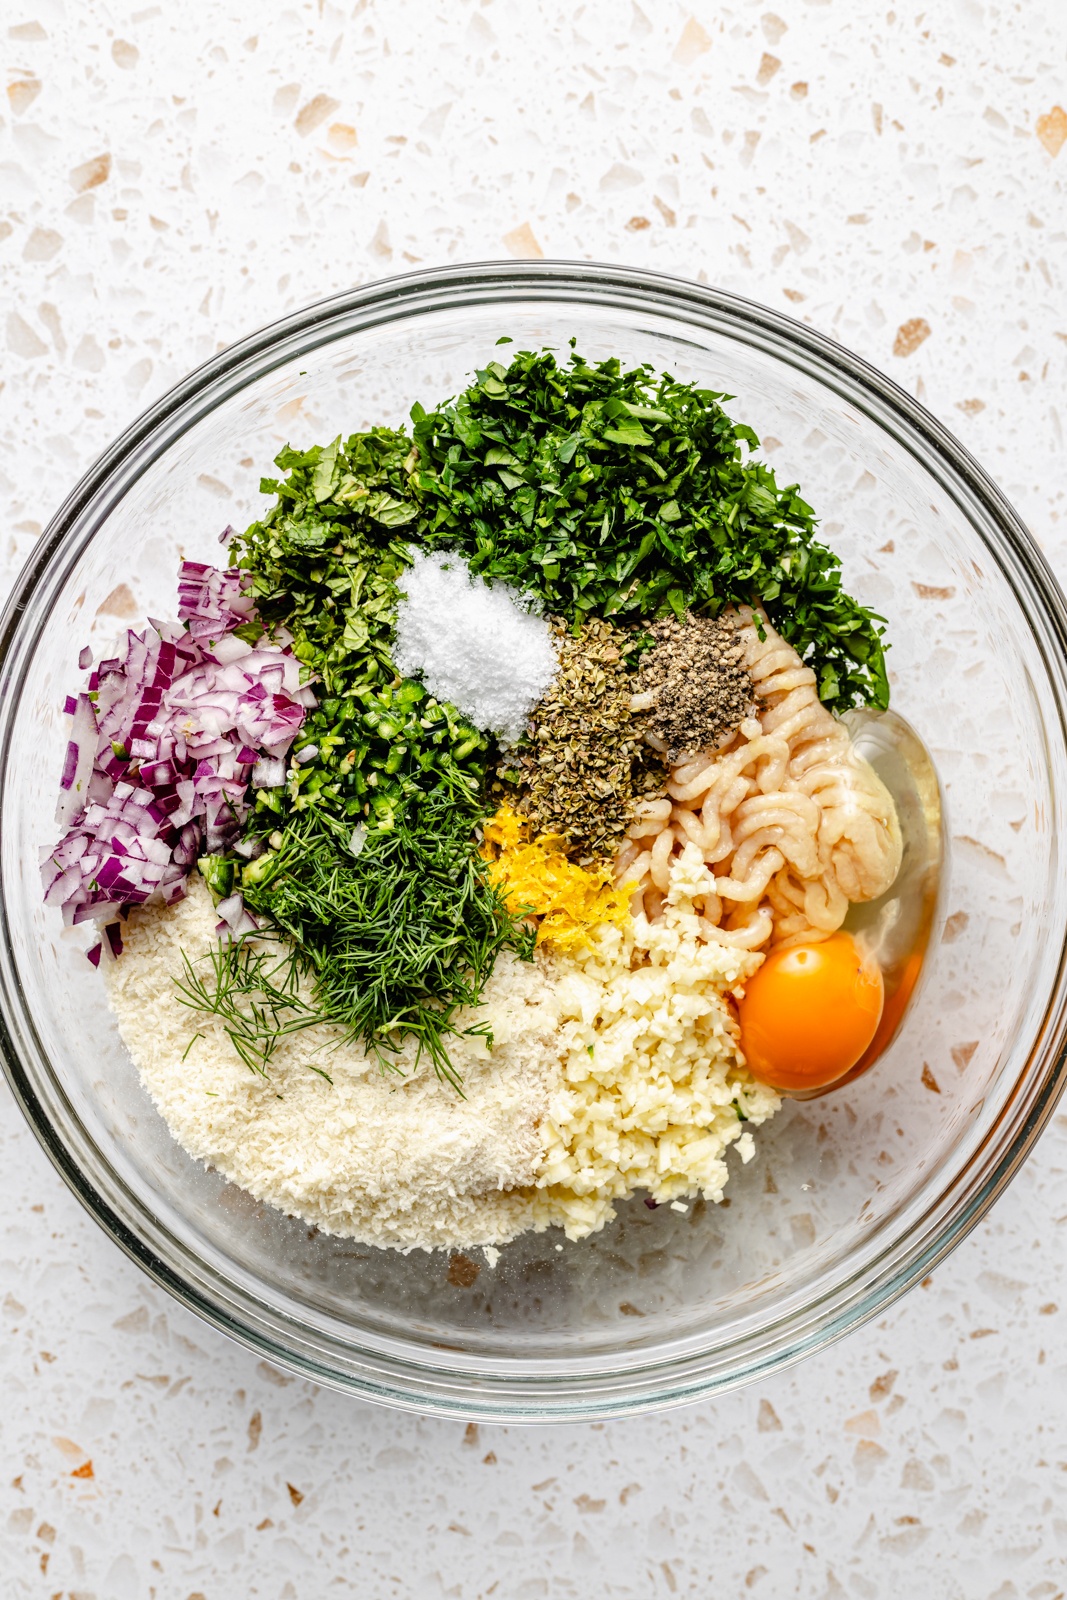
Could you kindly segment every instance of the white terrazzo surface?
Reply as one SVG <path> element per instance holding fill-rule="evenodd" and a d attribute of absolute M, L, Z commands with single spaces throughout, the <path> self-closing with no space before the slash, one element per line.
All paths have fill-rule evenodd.
<path fill-rule="evenodd" d="M 830 330 L 923 397 L 1000 479 L 1062 575 L 1067 576 L 1062 410 L 1067 361 L 1067 113 L 1066 15 L 1061 0 L 948 0 L 891 10 L 870 0 L 775 0 L 677 6 L 673 0 L 496 0 L 126 4 L 123 0 L 4 0 L 0 23 L 7 100 L 0 123 L 1 577 L 11 579 L 58 501 L 103 446 L 145 404 L 206 355 L 291 306 L 416 263 L 537 254 L 645 263 L 735 289 Z M 153 1288 L 84 1216 L 40 1153 L 5 1092 L 0 1107 L 1 1592 L 37 1600 L 317 1600 L 321 1597 L 608 1597 L 725 1596 L 1052 1600 L 1067 1590 L 1067 1116 L 1060 1115 L 1005 1200 L 945 1266 L 879 1323 L 768 1384 L 661 1418 L 553 1430 L 477 1429 L 383 1412 L 282 1376 L 198 1323 Z"/>

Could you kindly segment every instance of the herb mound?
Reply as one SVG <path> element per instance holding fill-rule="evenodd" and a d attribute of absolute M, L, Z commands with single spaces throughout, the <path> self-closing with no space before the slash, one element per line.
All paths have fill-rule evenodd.
<path fill-rule="evenodd" d="M 378 428 L 305 451 L 284 448 L 275 462 L 287 476 L 261 480 L 261 490 L 277 497 L 263 517 L 230 543 L 230 561 L 244 570 L 261 620 L 270 629 L 285 627 L 319 699 L 296 743 L 286 789 L 263 792 L 254 826 L 269 830 L 277 818 L 312 807 L 374 827 L 391 828 L 411 800 L 442 784 L 465 804 L 477 806 L 487 762 L 488 739 L 453 706 L 438 701 L 417 680 L 401 678 L 391 657 L 398 595 L 413 554 L 402 532 L 411 532 L 419 511 L 408 497 L 417 455 L 404 432 Z"/>
<path fill-rule="evenodd" d="M 842 591 L 839 558 L 814 538 L 814 514 L 793 485 L 779 490 L 772 469 L 743 455 L 759 446 L 752 429 L 732 422 L 719 404 L 730 397 L 656 374 L 646 365 L 625 372 L 616 358 L 592 365 L 573 352 L 565 367 L 547 350 L 488 365 L 457 399 L 428 413 L 416 404 L 412 413 L 419 463 L 413 487 L 420 503 L 418 536 L 427 544 L 462 551 L 475 573 L 516 583 L 542 598 L 546 610 L 576 623 L 591 615 L 636 622 L 673 612 L 682 621 L 687 610 L 716 616 L 726 605 L 761 600 L 771 621 L 816 673 L 820 700 L 837 713 L 857 704 L 889 706 L 880 618 Z"/>

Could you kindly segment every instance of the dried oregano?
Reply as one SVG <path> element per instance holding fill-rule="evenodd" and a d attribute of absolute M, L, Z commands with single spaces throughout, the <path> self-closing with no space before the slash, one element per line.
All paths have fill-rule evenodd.
<path fill-rule="evenodd" d="M 537 832 L 558 834 L 567 840 L 572 854 L 584 864 L 610 856 L 631 816 L 634 799 L 661 789 L 666 777 L 661 758 L 644 741 L 646 717 L 632 708 L 637 682 L 622 657 L 632 643 L 632 635 L 602 619 L 590 619 L 575 632 L 557 618 L 552 628 L 560 660 L 559 673 L 532 715 L 525 739 L 500 762 L 493 791 L 531 821 Z"/>

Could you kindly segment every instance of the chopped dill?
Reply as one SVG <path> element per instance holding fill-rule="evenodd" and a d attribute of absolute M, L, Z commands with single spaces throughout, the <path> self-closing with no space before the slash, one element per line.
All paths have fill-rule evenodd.
<path fill-rule="evenodd" d="M 276 957 L 241 940 L 234 944 L 217 944 L 202 958 L 210 970 L 210 982 L 198 973 L 186 953 L 182 951 L 185 979 L 174 978 L 184 1005 L 219 1017 L 238 1055 L 250 1070 L 264 1076 L 273 1053 L 284 1038 L 324 1020 L 318 1010 L 307 1006 L 299 993 L 299 971 L 293 953 L 286 952 Z M 308 1061 L 308 1067 L 330 1082 L 329 1074 Z"/>
<path fill-rule="evenodd" d="M 452 1036 L 493 1038 L 486 1021 L 461 1028 L 456 1013 L 477 1004 L 502 947 L 532 960 L 534 931 L 509 911 L 500 892 L 488 882 L 484 864 L 472 847 L 473 815 L 440 789 L 411 809 L 392 831 L 371 832 L 357 857 L 346 847 L 347 830 L 321 809 L 295 814 L 277 849 L 256 861 L 243 887 L 246 905 L 292 943 L 283 955 L 266 954 L 247 940 L 220 946 L 209 954 L 210 982 L 198 976 L 186 957 L 186 979 L 178 984 L 186 1003 L 219 1016 L 243 1062 L 262 1073 L 281 1040 L 318 1022 L 333 1022 L 376 1057 L 383 1070 L 403 1071 L 397 1055 L 408 1040 L 416 1042 L 416 1063 L 426 1052 L 438 1076 L 463 1092 L 445 1043 Z M 301 992 L 301 978 L 309 979 L 310 999 Z"/>

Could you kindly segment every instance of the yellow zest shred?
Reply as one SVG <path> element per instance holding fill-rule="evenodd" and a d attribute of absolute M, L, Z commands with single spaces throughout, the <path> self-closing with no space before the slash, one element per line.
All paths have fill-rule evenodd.
<path fill-rule="evenodd" d="M 530 840 L 530 823 L 505 804 L 484 826 L 482 856 L 490 863 L 489 880 L 504 889 L 510 910 L 538 917 L 537 942 L 569 951 L 589 945 L 589 931 L 606 923 L 625 928 L 630 922 L 630 887 L 615 888 L 609 866 L 588 870 L 567 860 L 564 837 L 549 833 Z"/>

